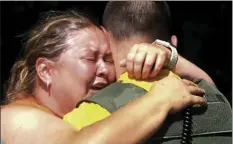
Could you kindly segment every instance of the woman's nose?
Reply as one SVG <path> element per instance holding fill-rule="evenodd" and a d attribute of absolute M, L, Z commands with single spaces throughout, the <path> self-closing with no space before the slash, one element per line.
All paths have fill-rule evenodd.
<path fill-rule="evenodd" d="M 108 75 L 108 71 L 106 63 L 102 60 L 99 60 L 97 64 L 97 76 L 102 77 L 103 77 Z"/>

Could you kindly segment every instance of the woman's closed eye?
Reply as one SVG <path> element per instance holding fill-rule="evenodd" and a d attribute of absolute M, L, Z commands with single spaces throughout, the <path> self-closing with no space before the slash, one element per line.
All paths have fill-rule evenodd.
<path fill-rule="evenodd" d="M 96 62 L 97 60 L 97 58 L 95 57 L 84 57 L 85 60 L 92 62 Z"/>
<path fill-rule="evenodd" d="M 114 63 L 113 59 L 111 55 L 109 55 L 105 57 L 104 60 L 105 62 L 113 64 Z"/>
<path fill-rule="evenodd" d="M 111 64 L 112 64 L 115 62 L 111 59 L 107 59 L 107 60 L 104 61 Z"/>

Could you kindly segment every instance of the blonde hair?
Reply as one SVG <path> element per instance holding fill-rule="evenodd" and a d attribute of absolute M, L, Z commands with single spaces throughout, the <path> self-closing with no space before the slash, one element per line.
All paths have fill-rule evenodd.
<path fill-rule="evenodd" d="M 79 30 L 93 25 L 93 23 L 87 18 L 81 15 L 74 11 L 49 11 L 44 16 L 44 20 L 40 21 L 38 25 L 33 29 L 29 32 L 28 39 L 23 50 L 24 50 L 24 54 L 22 58 L 14 64 L 11 70 L 11 74 L 8 81 L 8 86 L 6 91 L 6 95 L 5 104 L 10 101 L 15 99 L 21 95 L 17 94 L 22 94 L 33 95 L 33 91 L 35 86 L 36 76 L 35 64 L 37 59 L 40 57 L 42 57 L 53 60 L 56 60 L 59 56 L 67 47 L 67 43 L 66 43 L 70 33 L 75 30 Z"/>

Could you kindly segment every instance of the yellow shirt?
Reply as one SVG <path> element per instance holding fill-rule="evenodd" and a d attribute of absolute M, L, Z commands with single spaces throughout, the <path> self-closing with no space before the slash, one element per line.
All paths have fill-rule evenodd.
<path fill-rule="evenodd" d="M 73 126 L 78 130 L 79 130 L 84 127 L 90 125 L 107 117 L 110 115 L 110 112 L 109 112 L 98 104 L 83 102 L 83 103 L 79 105 L 79 107 L 74 109 L 74 110 L 67 114 L 63 117 L 63 120 L 69 123 Z M 143 88 L 148 91 L 154 82 L 158 81 L 158 80 L 163 78 L 169 75 L 173 75 L 177 77 L 179 77 L 169 70 L 162 70 L 156 78 L 152 79 L 149 81 L 145 81 L 130 79 L 128 77 L 128 73 L 126 72 L 121 75 L 119 79 L 120 81 L 121 79 L 122 83 L 131 83 L 140 87 Z"/>
<path fill-rule="evenodd" d="M 161 79 L 170 75 L 171 75 L 175 76 L 179 78 L 179 76 L 178 76 L 172 72 L 168 70 L 163 70 L 158 74 L 160 75 L 158 75 L 154 78 L 146 81 L 142 80 L 129 79 L 128 77 L 128 73 L 126 72 L 121 75 L 119 79 L 120 81 L 121 79 L 122 83 L 131 83 L 139 87 L 143 88 L 147 91 L 149 91 L 150 87 L 151 89 L 152 84 Z"/>

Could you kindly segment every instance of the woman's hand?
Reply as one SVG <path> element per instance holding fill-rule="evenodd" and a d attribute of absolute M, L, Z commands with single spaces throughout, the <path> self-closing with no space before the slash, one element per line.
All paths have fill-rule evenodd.
<path fill-rule="evenodd" d="M 163 46 L 156 44 L 150 44 L 143 43 L 139 44 L 135 44 L 131 49 L 127 56 L 127 58 L 121 61 L 121 66 L 122 66 L 126 67 L 126 69 L 130 78 L 140 79 L 144 79 L 151 78 L 155 77 L 163 67 L 167 65 L 170 59 L 171 55 L 171 51 L 167 48 Z"/>
<path fill-rule="evenodd" d="M 179 111 L 180 111 L 188 106 L 196 104 L 206 104 L 206 100 L 202 97 L 205 93 L 205 91 L 192 82 L 184 79 L 182 80 L 179 79 L 174 76 L 169 76 L 167 77 L 162 79 L 155 83 L 151 88 L 148 93 L 148 95 L 152 96 L 156 99 L 155 100 L 160 102 L 161 106 L 164 106 L 166 110 L 170 113 L 175 113 Z"/>

